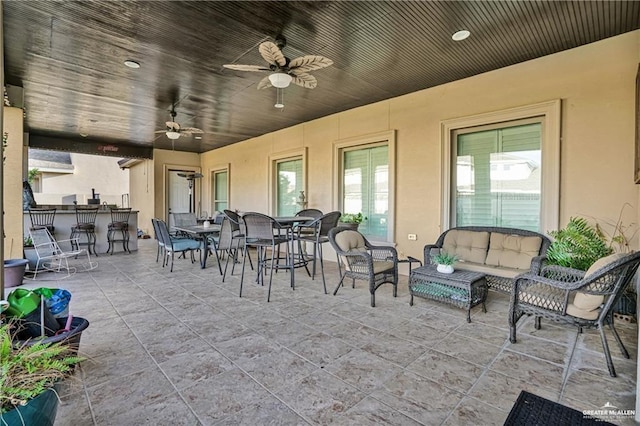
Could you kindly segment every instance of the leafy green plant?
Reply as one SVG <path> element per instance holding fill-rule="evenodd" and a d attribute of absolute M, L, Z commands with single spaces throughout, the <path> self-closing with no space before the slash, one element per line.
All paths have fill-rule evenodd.
<path fill-rule="evenodd" d="M 550 234 L 554 239 L 547 252 L 547 259 L 548 263 L 572 268 L 582 270 L 587 270 L 597 260 L 612 253 L 613 249 L 608 245 L 606 240 L 599 234 L 595 227 L 591 226 L 584 218 L 576 217 L 572 217 L 565 228 L 555 231 L 551 231 Z"/>
<path fill-rule="evenodd" d="M 343 214 L 340 218 L 340 222 L 345 223 L 355 223 L 360 224 L 362 221 L 367 220 L 367 217 L 363 216 L 361 212 L 360 212 L 356 214 L 348 213 Z"/>
<path fill-rule="evenodd" d="M 59 381 L 67 377 L 76 363 L 80 362 L 82 357 L 68 356 L 69 346 L 61 343 L 54 343 L 50 344 L 36 343 L 32 345 L 14 343 L 11 323 L 0 326 L 0 413 L 5 413 L 20 405 L 24 405 L 31 399 L 36 397 Z"/>
<path fill-rule="evenodd" d="M 32 185 L 36 177 L 40 174 L 40 170 L 37 168 L 31 168 L 33 169 L 29 169 L 28 174 L 27 180 L 30 185 Z"/>
<path fill-rule="evenodd" d="M 33 247 L 33 245 L 34 245 L 31 237 L 30 236 L 26 236 L 24 237 L 23 246 L 26 247 Z"/>
<path fill-rule="evenodd" d="M 454 263 L 459 259 L 456 255 L 441 251 L 441 252 L 432 256 L 432 262 L 436 264 L 443 265 L 454 265 Z"/>

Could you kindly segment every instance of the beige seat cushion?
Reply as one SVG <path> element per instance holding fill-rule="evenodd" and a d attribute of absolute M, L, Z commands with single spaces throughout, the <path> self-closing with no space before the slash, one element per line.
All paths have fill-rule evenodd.
<path fill-rule="evenodd" d="M 489 265 L 525 270 L 529 270 L 531 266 L 531 261 L 533 257 L 538 256 L 542 242 L 541 238 L 537 236 L 533 236 L 511 235 L 497 232 L 491 233 L 488 253 L 486 259 L 486 264 Z"/>
<path fill-rule="evenodd" d="M 479 264 L 471 262 L 457 262 L 455 266 L 456 269 L 477 272 L 500 277 L 507 278 L 514 278 L 518 275 L 523 273 L 523 271 L 519 269 L 511 268 L 490 266 L 483 264 Z"/>
<path fill-rule="evenodd" d="M 365 242 L 363 236 L 359 232 L 351 230 L 346 230 L 339 233 L 335 236 L 335 240 L 336 244 L 340 247 L 340 249 L 346 252 L 367 252 Z M 346 270 L 350 270 L 352 269 L 346 259 L 342 257 L 341 261 Z M 364 268 L 361 265 L 360 269 Z M 375 265 L 374 268 L 375 271 Z"/>
<path fill-rule="evenodd" d="M 374 261 L 373 264 L 374 274 L 376 274 L 389 270 L 393 270 L 395 266 L 393 261 Z"/>
<path fill-rule="evenodd" d="M 600 307 L 604 301 L 604 296 L 585 293 L 580 291 L 576 291 L 572 302 L 567 307 L 567 313 L 573 316 L 590 320 L 597 319 Z M 595 272 L 611 263 L 616 261 L 625 256 L 625 253 L 616 253 L 599 259 L 585 272 L 585 278 L 587 278 Z"/>
<path fill-rule="evenodd" d="M 351 230 L 347 230 L 338 233 L 335 237 L 335 242 L 340 248 L 342 250 L 346 252 L 354 250 L 357 251 L 366 251 L 365 242 L 363 236 L 359 232 Z"/>
<path fill-rule="evenodd" d="M 481 264 L 485 263 L 486 256 L 489 243 L 489 232 L 461 230 L 453 230 L 447 231 L 442 248 L 447 253 L 456 255 L 459 260 L 472 262 Z"/>

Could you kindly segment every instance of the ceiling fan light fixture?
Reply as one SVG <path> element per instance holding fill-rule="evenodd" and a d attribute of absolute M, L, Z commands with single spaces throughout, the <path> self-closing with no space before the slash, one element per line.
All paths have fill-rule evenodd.
<path fill-rule="evenodd" d="M 466 30 L 459 30 L 452 35 L 452 39 L 455 41 L 460 41 L 464 40 L 470 36 L 470 31 Z"/>
<path fill-rule="evenodd" d="M 124 61 L 124 65 L 130 68 L 135 69 L 139 69 L 140 67 L 140 63 L 134 60 L 129 59 Z"/>
<path fill-rule="evenodd" d="M 281 88 L 277 88 L 276 91 L 276 102 L 274 105 L 274 107 L 280 109 L 284 108 L 284 102 L 283 98 L 284 96 L 283 91 Z"/>
<path fill-rule="evenodd" d="M 285 73 L 281 72 L 276 72 L 269 75 L 269 79 L 272 85 L 277 88 L 285 88 L 289 86 L 292 80 L 291 76 Z"/>
<path fill-rule="evenodd" d="M 166 131 L 166 135 L 169 139 L 174 140 L 178 139 L 180 137 L 180 133 L 175 131 Z"/>

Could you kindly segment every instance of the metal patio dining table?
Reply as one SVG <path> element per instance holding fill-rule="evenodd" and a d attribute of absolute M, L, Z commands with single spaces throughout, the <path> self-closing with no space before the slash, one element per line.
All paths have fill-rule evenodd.
<path fill-rule="evenodd" d="M 212 224 L 208 226 L 202 225 L 176 226 L 172 227 L 177 230 L 193 236 L 201 241 L 203 253 L 201 257 L 201 268 L 205 269 L 209 251 L 208 242 L 210 241 L 214 244 L 214 248 L 213 252 L 215 255 L 220 273 L 222 275 L 222 270 L 217 251 L 216 243 L 214 239 L 209 240 L 208 236 L 219 234 L 221 226 L 216 224 Z"/>

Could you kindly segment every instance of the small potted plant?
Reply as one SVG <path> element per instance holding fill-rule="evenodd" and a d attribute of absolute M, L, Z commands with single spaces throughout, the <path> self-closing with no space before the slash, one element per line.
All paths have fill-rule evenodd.
<path fill-rule="evenodd" d="M 339 226 L 346 227 L 351 228 L 349 229 L 357 230 L 360 223 L 368 219 L 360 212 L 358 213 L 346 213 L 341 216 L 339 222 Z"/>
<path fill-rule="evenodd" d="M 38 259 L 38 256 L 31 237 L 29 236 L 24 236 L 23 246 L 24 256 L 28 261 L 28 267 L 29 271 L 35 270 Z"/>
<path fill-rule="evenodd" d="M 437 271 L 441 273 L 454 273 L 454 264 L 458 259 L 456 255 L 441 251 L 441 252 L 437 254 L 432 256 L 432 262 L 437 264 Z"/>
<path fill-rule="evenodd" d="M 82 359 L 69 354 L 69 346 L 62 343 L 56 343 L 46 344 L 42 343 L 28 344 L 15 342 L 13 334 L 13 324 L 9 323 L 0 326 L 0 365 L 2 365 L 2 375 L 0 375 L 0 414 L 3 424 L 18 425 L 54 424 L 58 403 L 58 397 L 53 387 L 61 380 L 67 377 L 73 370 L 73 366 Z"/>

